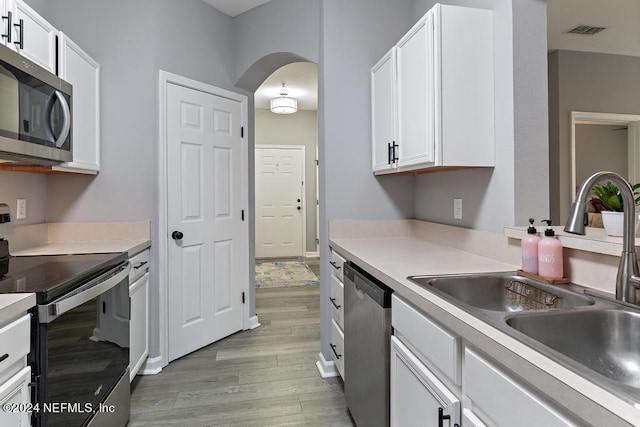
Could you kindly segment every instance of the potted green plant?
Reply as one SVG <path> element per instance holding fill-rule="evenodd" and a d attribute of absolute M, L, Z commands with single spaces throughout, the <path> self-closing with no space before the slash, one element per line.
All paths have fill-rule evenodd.
<path fill-rule="evenodd" d="M 595 185 L 592 191 L 597 199 L 592 199 L 592 204 L 598 212 L 602 213 L 602 221 L 607 234 L 613 236 L 623 236 L 623 215 L 624 205 L 622 197 L 618 188 L 613 182 L 609 181 L 604 185 Z M 640 196 L 637 190 L 640 186 L 640 183 L 636 183 L 631 187 L 634 192 L 635 200 L 635 205 L 640 204 Z"/>

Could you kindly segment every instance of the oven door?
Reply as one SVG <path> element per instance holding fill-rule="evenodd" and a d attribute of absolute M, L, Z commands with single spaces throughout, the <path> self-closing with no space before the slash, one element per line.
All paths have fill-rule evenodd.
<path fill-rule="evenodd" d="M 38 386 L 36 392 L 40 410 L 35 415 L 35 426 L 82 426 L 89 422 L 100 409 L 102 404 L 129 367 L 129 304 L 128 275 L 131 265 L 127 262 L 100 277 L 48 304 L 38 306 L 38 323 L 34 369 Z M 126 416 L 124 423 L 128 420 L 129 406 L 125 408 L 102 408 L 102 411 L 116 411 Z"/>

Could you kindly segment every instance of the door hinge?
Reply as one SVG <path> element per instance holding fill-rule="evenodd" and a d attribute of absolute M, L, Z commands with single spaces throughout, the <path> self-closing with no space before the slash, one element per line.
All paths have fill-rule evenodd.
<path fill-rule="evenodd" d="M 241 138 L 245 137 L 244 136 L 244 127 L 241 127 Z"/>
<path fill-rule="evenodd" d="M 245 304 L 245 292 L 242 292 L 242 303 Z"/>
<path fill-rule="evenodd" d="M 244 221 L 245 217 L 245 211 L 243 210 L 241 210 L 241 220 Z"/>

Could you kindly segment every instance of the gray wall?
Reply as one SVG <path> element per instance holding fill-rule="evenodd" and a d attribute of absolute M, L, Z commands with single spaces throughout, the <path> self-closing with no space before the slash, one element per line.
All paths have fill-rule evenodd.
<path fill-rule="evenodd" d="M 101 64 L 101 171 L 97 177 L 67 175 L 48 177 L 48 198 L 46 218 L 50 222 L 152 220 L 152 241 L 157 242 L 157 109 L 158 70 L 162 69 L 220 87 L 242 92 L 234 88 L 231 19 L 200 0 L 136 0 L 116 0 L 105 2 L 78 0 L 58 0 L 39 12 L 56 27 L 66 33 Z M 159 355 L 158 330 L 158 261 L 157 246 L 152 246 L 150 305 L 150 357 Z"/>
<path fill-rule="evenodd" d="M 45 221 L 45 212 L 47 201 L 47 175 L 29 173 L 1 171 L 0 174 L 0 203 L 6 203 L 10 208 L 12 223 L 16 226 L 41 223 Z M 27 200 L 27 217 L 21 221 L 16 218 L 16 206 L 17 198 L 23 198 Z M 7 240 L 11 241 L 10 235 Z"/>
<path fill-rule="evenodd" d="M 317 198 L 316 185 L 316 161 L 317 135 L 317 111 L 300 110 L 296 113 L 289 115 L 275 114 L 266 109 L 255 109 L 255 145 L 301 145 L 305 147 L 305 205 L 302 209 L 305 213 L 306 223 L 306 252 L 317 252 L 316 240 L 317 236 L 316 227 L 316 202 Z"/>
<path fill-rule="evenodd" d="M 328 234 L 328 221 L 335 219 L 356 218 L 372 219 L 381 218 L 413 218 L 413 176 L 375 178 L 371 171 L 370 69 L 412 25 L 411 12 L 411 1 L 357 0 L 346 2 L 338 0 L 324 0 L 321 18 L 321 58 L 319 70 L 319 150 L 320 172 L 321 310 L 321 349 L 326 359 L 331 360 L 329 342 L 331 334 L 330 281 Z"/>
<path fill-rule="evenodd" d="M 555 83 L 549 86 L 550 115 L 549 122 L 551 132 L 550 137 L 549 158 L 553 166 L 550 171 L 552 178 L 550 182 L 552 198 L 552 218 L 562 221 L 566 220 L 571 202 L 574 196 L 571 192 L 570 177 L 571 172 L 570 163 L 570 111 L 577 111 L 634 114 L 640 114 L 640 58 L 636 57 L 560 50 L 549 54 L 549 81 Z"/>
<path fill-rule="evenodd" d="M 416 178 L 415 201 L 415 218 L 441 223 L 501 233 L 505 225 L 524 225 L 529 217 L 542 218 L 548 216 L 547 153 L 547 99 L 540 87 L 546 87 L 546 3 L 541 0 L 481 0 L 453 0 L 440 2 L 455 5 L 482 7 L 494 10 L 495 107 L 496 168 L 445 172 L 420 175 Z M 453 220 L 453 198 L 463 198 L 463 220 Z M 416 18 L 425 13 L 436 1 L 416 1 Z"/>

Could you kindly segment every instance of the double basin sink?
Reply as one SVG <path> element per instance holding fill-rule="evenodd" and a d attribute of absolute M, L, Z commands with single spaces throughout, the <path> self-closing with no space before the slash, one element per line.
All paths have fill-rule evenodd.
<path fill-rule="evenodd" d="M 625 304 L 585 295 L 582 288 L 572 285 L 550 285 L 520 276 L 513 272 L 498 273 L 434 276 L 412 276 L 408 279 L 553 359 L 597 384 L 634 403 L 640 402 L 640 311 Z"/>

